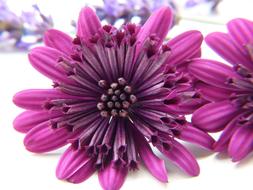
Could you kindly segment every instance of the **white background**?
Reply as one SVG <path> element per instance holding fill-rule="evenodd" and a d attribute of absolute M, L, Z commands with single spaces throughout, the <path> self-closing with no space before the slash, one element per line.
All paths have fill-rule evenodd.
<path fill-rule="evenodd" d="M 42 155 L 36 155 L 26 151 L 23 145 L 23 139 L 24 135 L 15 131 L 12 126 L 12 122 L 15 116 L 22 111 L 13 105 L 12 100 L 12 96 L 19 90 L 31 88 L 45 88 L 50 87 L 51 82 L 35 71 L 29 63 L 27 58 L 26 53 L 0 52 L 0 155 L 0 190 L 14 190 L 19 189 L 34 190 L 32 189 L 41 190 L 49 189 L 56 190 L 97 190 L 101 189 L 95 174 L 85 182 L 77 185 L 59 181 L 55 176 L 55 170 L 59 157 L 65 148 L 55 152 Z M 189 148 L 198 159 L 201 169 L 201 174 L 197 177 L 189 177 L 168 162 L 167 166 L 169 173 L 169 184 L 162 184 L 150 175 L 142 166 L 139 171 L 129 174 L 122 190 L 135 190 L 139 189 L 152 190 L 156 189 L 159 190 L 181 190 L 185 189 L 190 190 L 238 189 L 248 190 L 252 189 L 253 163 L 252 154 L 238 164 L 232 163 L 226 154 L 211 154 L 210 152 L 188 145 Z M 50 5 L 49 7 L 57 21 L 61 21 L 56 24 L 60 29 L 67 21 L 63 18 L 67 15 L 77 16 L 78 12 L 74 11 L 82 4 L 80 1 L 69 0 L 59 1 L 43 1 Z M 249 18 L 253 15 L 251 0 L 245 0 L 237 1 L 227 0 L 228 4 L 223 3 L 223 17 L 215 20 L 223 22 L 232 17 L 244 16 Z M 216 30 L 225 31 L 225 26 L 206 24 L 195 22 L 183 21 L 171 31 L 170 36 L 174 36 L 188 29 L 197 29 L 201 31 L 205 34 Z M 218 57 L 203 44 L 203 57 L 216 59 Z M 15 1 L 17 7 L 22 6 L 24 1 Z M 71 5 L 73 9 L 67 11 Z"/>

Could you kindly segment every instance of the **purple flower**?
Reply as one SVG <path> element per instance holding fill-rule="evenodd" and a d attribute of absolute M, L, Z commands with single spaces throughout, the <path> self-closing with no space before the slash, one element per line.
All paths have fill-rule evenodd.
<path fill-rule="evenodd" d="M 33 45 L 42 41 L 44 32 L 53 26 L 53 22 L 50 16 L 46 16 L 42 13 L 37 5 L 32 5 L 32 11 L 28 11 L 24 12 L 20 15 L 18 15 L 11 11 L 7 5 L 4 0 L 0 0 L 0 46 L 4 48 L 4 49 L 8 49 L 13 46 L 16 48 L 24 50 L 28 49 L 32 45 Z"/>
<path fill-rule="evenodd" d="M 210 8 L 212 12 L 216 12 L 217 10 L 218 5 L 220 4 L 221 0 L 188 0 L 185 5 L 188 8 L 192 8 L 201 4 L 210 4 L 211 7 Z"/>
<path fill-rule="evenodd" d="M 253 68 L 253 22 L 245 19 L 234 19 L 227 24 L 228 34 L 219 32 L 212 33 L 207 36 L 206 41 L 210 47 L 231 64 L 227 65 L 216 61 L 206 60 L 196 60 L 191 63 L 189 67 L 190 72 L 198 78 L 203 81 L 197 85 L 200 94 L 211 102 L 197 110 L 193 115 L 192 122 L 198 127 L 206 131 L 213 132 L 222 131 L 222 134 L 214 146 L 215 151 L 223 151 L 227 149 L 233 161 L 238 161 L 242 159 L 252 151 L 253 145 Z"/>
<path fill-rule="evenodd" d="M 117 24 L 118 23 L 120 19 L 124 23 L 132 22 L 131 21 L 134 17 L 139 19 L 141 24 L 144 24 L 145 22 L 152 13 L 154 11 L 163 6 L 169 6 L 175 10 L 177 9 L 173 0 L 155 0 L 157 1 L 149 0 L 130 0 L 126 1 L 110 0 L 103 0 L 104 3 L 102 7 L 98 6 L 95 6 L 97 15 L 98 15 L 101 20 L 104 20 L 113 25 Z"/>
<path fill-rule="evenodd" d="M 77 37 L 73 39 L 60 31 L 50 29 L 45 35 L 45 40 L 46 47 L 39 47 L 32 50 L 28 56 L 32 66 L 54 82 L 53 89 L 37 89 L 21 91 L 14 96 L 14 103 L 18 106 L 27 110 L 19 115 L 14 122 L 15 129 L 26 134 L 24 141 L 25 146 L 30 152 L 41 153 L 52 151 L 67 144 L 71 144 L 61 158 L 57 167 L 56 174 L 58 178 L 75 183 L 79 183 L 85 180 L 97 170 L 100 183 L 103 189 L 120 189 L 128 172 L 137 169 L 141 160 L 152 175 L 162 182 L 167 182 L 167 173 L 164 162 L 152 152 L 150 144 L 154 146 L 169 159 L 190 175 L 195 176 L 199 174 L 199 167 L 194 157 L 176 138 L 194 143 L 210 149 L 214 141 L 209 135 L 193 126 L 185 120 L 184 114 L 192 113 L 193 109 L 199 107 L 205 103 L 193 89 L 195 82 L 194 78 L 186 73 L 188 60 L 200 56 L 200 47 L 202 40 L 202 35 L 197 31 L 186 32 L 162 45 L 164 39 L 172 22 L 172 14 L 170 8 L 164 7 L 155 12 L 142 27 L 131 24 L 124 25 L 121 29 L 117 29 L 110 25 L 101 26 L 100 22 L 92 9 L 85 7 L 80 13 L 78 23 Z"/>

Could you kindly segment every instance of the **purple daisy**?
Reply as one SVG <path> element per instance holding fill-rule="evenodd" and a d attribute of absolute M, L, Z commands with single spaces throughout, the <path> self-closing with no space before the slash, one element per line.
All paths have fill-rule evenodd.
<path fill-rule="evenodd" d="M 249 154 L 253 148 L 253 92 L 253 22 L 245 19 L 234 19 L 227 24 L 228 34 L 219 32 L 217 32 L 210 34 L 205 38 L 208 45 L 227 61 L 230 63 L 226 65 L 216 61 L 198 59 L 193 61 L 189 67 L 190 72 L 203 82 L 197 84 L 197 88 L 202 96 L 212 102 L 197 110 L 193 115 L 192 120 L 195 125 L 201 129 L 210 132 L 215 132 L 223 130 L 221 135 L 217 142 L 214 145 L 214 150 L 219 152 L 227 150 L 233 161 L 239 161 Z"/>
<path fill-rule="evenodd" d="M 176 138 L 194 143 L 210 149 L 214 141 L 208 134 L 194 127 L 185 119 L 184 114 L 192 113 L 194 109 L 206 103 L 194 90 L 195 79 L 190 75 L 186 71 L 189 60 L 200 56 L 200 46 L 202 42 L 202 35 L 197 31 L 186 32 L 162 45 L 173 19 L 171 10 L 166 7 L 157 10 L 142 27 L 131 24 L 124 25 L 121 29 L 117 29 L 110 25 L 101 26 L 100 22 L 92 9 L 87 7 L 82 9 L 79 15 L 77 37 L 73 39 L 69 36 L 57 30 L 49 30 L 46 34 L 44 40 L 47 47 L 39 47 L 32 50 L 29 55 L 29 59 L 33 67 L 53 81 L 53 89 L 41 89 L 25 90 L 16 94 L 13 101 L 18 106 L 27 110 L 19 115 L 14 122 L 15 129 L 26 134 L 24 141 L 26 149 L 32 152 L 41 153 L 52 151 L 67 144 L 71 144 L 62 156 L 57 167 L 56 174 L 58 178 L 75 183 L 79 183 L 85 180 L 97 170 L 100 183 L 104 190 L 115 190 L 121 187 L 128 172 L 137 169 L 141 161 L 155 178 L 163 182 L 167 182 L 167 173 L 164 162 L 152 152 L 150 143 L 174 163 L 191 176 L 199 175 L 199 167 L 194 157 Z"/>

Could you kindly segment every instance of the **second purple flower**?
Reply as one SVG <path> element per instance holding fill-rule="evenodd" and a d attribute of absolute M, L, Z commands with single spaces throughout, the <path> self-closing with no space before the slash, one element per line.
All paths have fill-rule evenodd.
<path fill-rule="evenodd" d="M 209 101 L 212 102 L 194 112 L 192 120 L 197 127 L 209 132 L 213 132 L 222 131 L 222 134 L 214 146 L 214 150 L 219 152 L 227 150 L 233 161 L 239 161 L 248 155 L 253 149 L 253 72 L 253 22 L 245 19 L 235 19 L 227 23 L 228 33 L 217 32 L 210 34 L 206 37 L 207 44 L 226 60 L 230 63 L 228 65 L 215 61 L 203 59 L 199 59 L 195 60 L 191 63 L 189 68 L 190 72 L 202 81 L 196 86 L 200 94 Z"/>

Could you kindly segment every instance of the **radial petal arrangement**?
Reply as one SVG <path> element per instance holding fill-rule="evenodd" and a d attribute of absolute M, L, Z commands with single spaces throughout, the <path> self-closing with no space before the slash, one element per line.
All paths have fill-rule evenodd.
<path fill-rule="evenodd" d="M 199 167 L 193 155 L 176 140 L 176 138 L 194 143 L 211 150 L 214 140 L 206 133 L 187 122 L 184 115 L 189 114 L 206 102 L 194 88 L 198 80 L 186 71 L 189 60 L 200 56 L 200 47 L 202 40 L 202 35 L 197 31 L 190 31 L 182 34 L 168 42 L 162 43 L 172 23 L 172 14 L 170 8 L 164 7 L 156 11 L 142 27 L 129 23 L 118 29 L 110 25 L 102 26 L 92 9 L 86 7 L 81 10 L 79 18 L 77 36 L 73 38 L 57 30 L 49 30 L 44 38 L 46 46 L 33 49 L 29 54 L 29 60 L 34 68 L 53 81 L 53 89 L 39 89 L 25 90 L 16 94 L 13 100 L 16 105 L 27 110 L 16 117 L 14 124 L 15 129 L 26 134 L 24 142 L 26 149 L 32 152 L 41 153 L 55 150 L 67 144 L 71 144 L 61 158 L 57 167 L 56 174 L 59 179 L 75 183 L 79 183 L 90 177 L 97 170 L 102 189 L 109 190 L 120 189 L 129 171 L 136 170 L 142 161 L 152 175 L 162 182 L 167 182 L 167 173 L 164 162 L 151 150 L 151 145 L 158 149 L 169 159 L 190 175 L 195 176 L 199 174 Z"/>
<path fill-rule="evenodd" d="M 233 19 L 227 25 L 228 33 L 215 32 L 210 34 L 205 38 L 208 45 L 229 63 L 229 65 L 215 61 L 202 59 L 194 59 L 189 65 L 189 72 L 202 81 L 196 87 L 201 96 L 211 102 L 194 112 L 192 119 L 193 124 L 204 131 L 213 132 L 222 131 L 221 135 L 217 142 L 214 145 L 213 149 L 220 152 L 226 150 L 227 150 L 233 161 L 239 161 L 249 154 L 253 149 L 253 65 L 253 22 L 245 19 Z"/>

